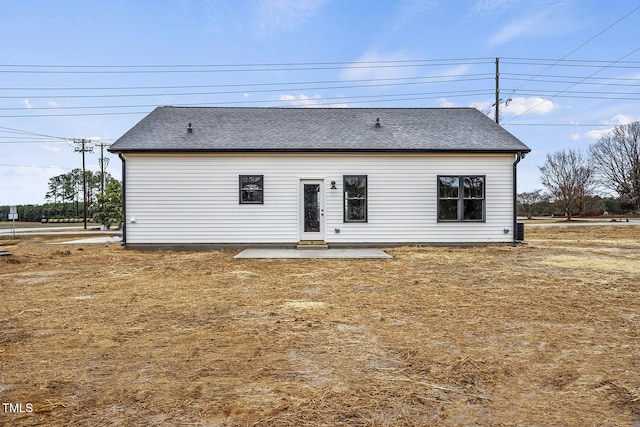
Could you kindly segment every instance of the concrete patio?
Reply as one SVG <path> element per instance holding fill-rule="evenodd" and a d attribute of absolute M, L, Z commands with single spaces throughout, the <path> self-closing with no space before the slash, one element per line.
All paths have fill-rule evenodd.
<path fill-rule="evenodd" d="M 244 250 L 234 257 L 237 259 L 248 259 L 252 258 L 257 259 L 392 259 L 393 257 L 379 249 L 371 248 L 339 249 L 288 249 L 251 248 Z"/>

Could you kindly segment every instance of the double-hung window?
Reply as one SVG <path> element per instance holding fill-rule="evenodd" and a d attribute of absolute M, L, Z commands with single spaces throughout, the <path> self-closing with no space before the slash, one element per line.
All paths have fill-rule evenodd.
<path fill-rule="evenodd" d="M 485 220 L 485 176 L 438 176 L 438 221 L 443 222 L 481 222 Z"/>
<path fill-rule="evenodd" d="M 239 204 L 264 204 L 264 175 L 239 175 Z"/>
<path fill-rule="evenodd" d="M 368 222 L 367 207 L 368 202 L 367 185 L 367 175 L 345 175 L 343 178 L 343 189 L 344 211 L 344 222 Z"/>

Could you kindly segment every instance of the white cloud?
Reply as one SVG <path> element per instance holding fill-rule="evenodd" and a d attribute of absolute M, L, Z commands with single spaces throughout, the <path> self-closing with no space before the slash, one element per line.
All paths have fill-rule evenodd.
<path fill-rule="evenodd" d="M 53 107 L 54 108 L 59 106 L 59 104 L 54 100 L 49 100 L 47 103 L 49 107 Z"/>
<path fill-rule="evenodd" d="M 346 66 L 341 72 L 340 77 L 344 80 L 388 79 L 402 78 L 414 75 L 414 67 L 397 67 L 393 65 L 403 65 L 400 63 L 389 63 L 385 64 L 384 62 L 395 61 L 399 62 L 411 60 L 404 51 L 390 53 L 381 53 L 371 50 L 363 54 L 360 58 Z"/>
<path fill-rule="evenodd" d="M 503 105 L 500 110 L 502 114 L 510 114 L 514 115 L 531 114 L 542 115 L 547 114 L 558 108 L 557 104 L 553 103 L 553 101 L 547 99 L 535 97 L 533 98 L 516 97 L 510 100 L 508 105 Z"/>
<path fill-rule="evenodd" d="M 48 152 L 50 152 L 52 153 L 61 151 L 59 147 L 54 145 L 43 145 L 43 149 Z"/>
<path fill-rule="evenodd" d="M 424 21 L 426 19 L 426 15 L 433 13 L 438 7 L 440 3 L 436 0 L 402 0 L 397 2 L 391 21 L 391 31 L 396 32 L 400 31 L 416 22 Z"/>
<path fill-rule="evenodd" d="M 505 25 L 488 39 L 487 43 L 489 47 L 495 47 L 506 43 L 518 38 L 531 37 L 548 37 L 569 32 L 577 27 L 582 25 L 577 18 L 571 9 L 570 4 L 562 2 L 558 2 L 542 7 L 532 5 L 522 10 L 521 17 L 510 22 Z"/>
<path fill-rule="evenodd" d="M 443 108 L 452 108 L 457 107 L 457 104 L 451 101 L 449 101 L 445 98 L 439 98 L 438 101 L 439 106 Z"/>
<path fill-rule="evenodd" d="M 288 31 L 292 31 L 298 28 L 319 11 L 328 0 L 264 0 L 258 2 L 256 11 L 258 31 L 261 36 L 266 36 L 277 32 Z"/>
<path fill-rule="evenodd" d="M 472 14 L 482 14 L 491 13 L 505 9 L 513 0 L 477 0 L 472 9 Z"/>
<path fill-rule="evenodd" d="M 488 101 L 479 101 L 477 102 L 472 102 L 469 106 L 469 107 L 477 109 L 485 114 L 489 114 L 492 110 L 493 112 L 492 102 Z"/>
<path fill-rule="evenodd" d="M 635 121 L 640 120 L 638 119 L 634 119 L 631 117 L 627 115 L 622 114 L 618 114 L 613 117 L 613 122 L 617 125 L 622 125 L 629 124 Z"/>
<path fill-rule="evenodd" d="M 288 102 L 292 105 L 298 107 L 316 107 L 318 103 L 317 99 L 321 98 L 317 95 L 314 96 L 314 100 L 306 95 L 302 94 L 294 95 L 284 94 L 279 96 L 279 99 L 282 101 Z"/>
<path fill-rule="evenodd" d="M 207 24 L 206 29 L 211 32 L 216 33 L 222 33 L 229 24 L 233 24 L 237 18 L 239 6 L 236 2 L 232 3 L 224 0 L 202 0 L 201 4 L 202 10 L 202 14 Z M 189 4 L 189 2 L 182 0 L 184 6 L 185 14 L 183 19 L 187 19 L 191 17 L 193 5 Z"/>
<path fill-rule="evenodd" d="M 296 95 L 284 94 L 279 95 L 279 99 L 282 101 L 287 102 L 296 107 L 311 108 L 349 108 L 348 104 L 344 103 L 336 103 L 328 105 L 322 102 L 322 97 L 316 94 L 311 97 L 301 93 Z"/>
<path fill-rule="evenodd" d="M 589 139 L 598 140 L 605 134 L 610 132 L 613 128 L 608 128 L 604 129 L 598 129 L 589 131 L 584 134 L 585 137 Z"/>
<path fill-rule="evenodd" d="M 584 137 L 594 140 L 598 140 L 604 135 L 613 131 L 615 127 L 632 123 L 632 122 L 640 120 L 640 117 L 636 118 L 627 115 L 621 114 L 616 114 L 611 120 L 607 120 L 606 123 L 612 126 L 607 128 L 601 129 L 597 129 L 589 131 L 584 134 Z"/>
<path fill-rule="evenodd" d="M 521 36 L 528 36 L 536 34 L 542 31 L 544 14 L 535 14 L 509 24 L 493 35 L 488 41 L 488 45 L 491 47 L 501 45 Z"/>
<path fill-rule="evenodd" d="M 500 116 L 503 117 L 508 114 L 512 115 L 533 114 L 541 115 L 549 113 L 559 107 L 551 101 L 541 98 L 530 98 L 516 97 L 508 100 L 508 105 L 504 102 L 501 103 L 500 112 Z M 495 114 L 495 105 L 493 101 L 488 100 L 486 101 L 478 101 L 470 103 L 469 107 L 475 108 L 487 115 L 493 118 Z"/>
<path fill-rule="evenodd" d="M 20 101 L 24 104 L 27 109 L 31 109 L 32 107 L 31 103 L 30 103 L 29 99 L 23 99 L 25 100 Z"/>
<path fill-rule="evenodd" d="M 472 69 L 472 65 L 468 64 L 461 64 L 449 70 L 443 71 L 437 74 L 439 75 L 451 78 L 457 77 L 461 75 L 463 75 L 467 73 Z"/>
<path fill-rule="evenodd" d="M 571 134 L 570 138 L 574 141 L 576 141 L 580 139 L 581 137 L 582 136 L 578 133 L 574 133 L 572 134 Z"/>

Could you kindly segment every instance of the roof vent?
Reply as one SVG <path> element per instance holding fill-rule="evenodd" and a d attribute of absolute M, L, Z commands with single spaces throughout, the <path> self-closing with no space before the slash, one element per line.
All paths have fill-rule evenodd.
<path fill-rule="evenodd" d="M 190 134 L 194 133 L 193 132 L 192 124 L 190 123 L 188 123 L 187 133 Z"/>
<path fill-rule="evenodd" d="M 376 120 L 375 126 L 376 128 L 380 128 L 381 127 L 380 120 L 378 117 Z"/>

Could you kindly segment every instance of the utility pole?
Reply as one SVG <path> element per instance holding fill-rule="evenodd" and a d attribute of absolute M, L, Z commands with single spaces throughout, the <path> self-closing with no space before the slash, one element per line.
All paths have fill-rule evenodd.
<path fill-rule="evenodd" d="M 83 195 L 84 205 L 83 209 L 84 213 L 83 215 L 84 219 L 84 229 L 87 230 L 87 203 L 88 205 L 87 196 L 86 175 L 85 156 L 85 152 L 93 152 L 93 147 L 86 145 L 91 142 L 90 140 L 80 139 L 74 139 L 74 144 L 80 144 L 80 146 L 75 148 L 76 152 L 82 152 L 82 160 L 83 182 Z"/>
<path fill-rule="evenodd" d="M 105 147 L 111 145 L 101 142 L 100 143 L 96 144 L 100 146 L 100 157 L 99 161 L 101 172 L 101 195 L 104 195 L 105 185 L 105 170 L 108 164 L 110 159 L 104 157 L 104 149 Z"/>
<path fill-rule="evenodd" d="M 499 123 L 499 110 L 500 99 L 499 76 L 499 59 L 500 58 L 496 57 L 495 64 L 495 121 L 498 125 Z"/>

